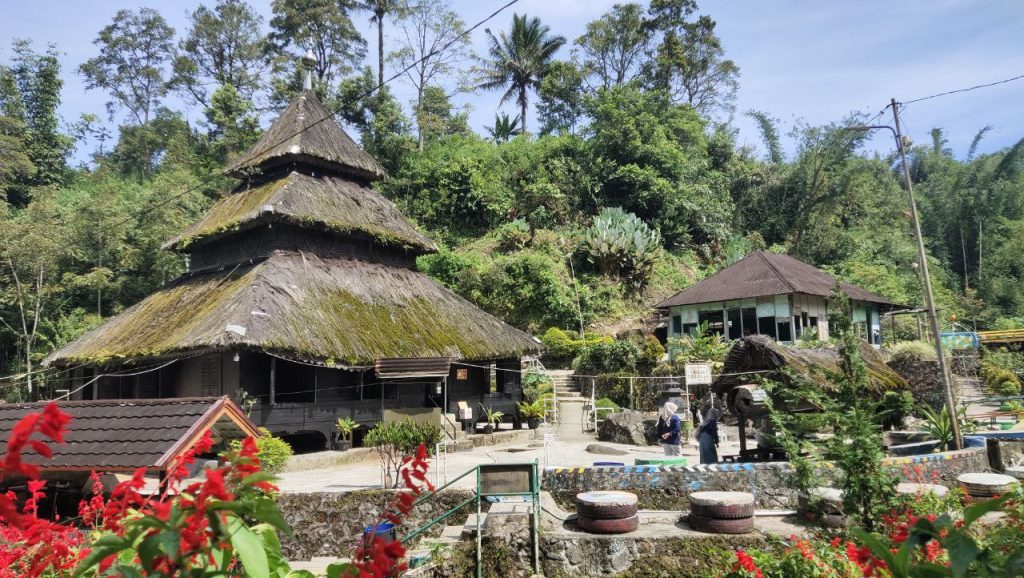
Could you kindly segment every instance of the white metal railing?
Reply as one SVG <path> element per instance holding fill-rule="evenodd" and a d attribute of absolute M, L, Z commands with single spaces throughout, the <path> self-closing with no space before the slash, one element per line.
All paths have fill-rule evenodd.
<path fill-rule="evenodd" d="M 546 375 L 552 386 L 552 395 L 544 399 L 545 417 L 545 421 L 550 424 L 554 424 L 558 423 L 558 408 L 557 391 L 554 378 L 542 363 L 539 358 L 530 358 L 527 362 L 530 367 L 530 371 Z"/>

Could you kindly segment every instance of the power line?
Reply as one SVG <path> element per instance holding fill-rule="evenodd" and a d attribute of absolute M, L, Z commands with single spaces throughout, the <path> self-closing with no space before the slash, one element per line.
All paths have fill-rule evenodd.
<path fill-rule="evenodd" d="M 958 89 L 951 90 L 927 96 L 905 101 L 902 104 L 906 105 L 953 94 L 967 92 L 979 89 L 1005 84 L 1020 79 L 1024 79 L 1024 74 L 994 82 Z"/>
<path fill-rule="evenodd" d="M 417 65 L 446 50 L 456 43 L 461 42 L 464 38 L 496 16 L 520 0 L 510 0 L 489 15 L 461 33 L 444 45 L 432 51 L 363 93 L 357 96 L 357 100 L 370 96 L 391 82 L 403 75 Z M 196 191 L 212 182 L 215 178 L 211 175 L 200 179 L 198 183 L 178 193 L 163 198 L 132 215 L 111 224 L 106 228 L 112 228 L 128 222 L 158 208 Z M 264 152 L 283 144 L 307 130 L 329 119 L 333 119 L 342 109 L 339 107 L 327 116 L 300 129 L 267 146 Z M 260 154 L 253 154 L 254 159 Z"/>

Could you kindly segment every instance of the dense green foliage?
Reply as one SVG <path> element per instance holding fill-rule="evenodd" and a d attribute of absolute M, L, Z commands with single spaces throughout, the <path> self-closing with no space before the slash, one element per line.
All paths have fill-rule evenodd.
<path fill-rule="evenodd" d="M 288 460 L 293 454 L 292 447 L 286 441 L 272 435 L 270 431 L 265 428 L 260 428 L 260 437 L 256 438 L 257 456 L 262 470 L 271 474 L 279 473 L 285 466 Z M 242 445 L 241 440 L 232 440 L 231 445 L 231 452 L 240 452 Z"/>
<path fill-rule="evenodd" d="M 174 31 L 155 9 L 122 10 L 97 35 L 93 53 L 79 57 L 87 85 L 108 95 L 111 108 L 61 124 L 62 72 L 53 46 L 42 52 L 19 40 L 0 65 L 0 220 L 0 368 L 18 376 L 0 381 L 6 398 L 19 399 L 54 385 L 54 371 L 37 372 L 42 356 L 180 275 L 184 259 L 160 248 L 232 185 L 216 171 L 258 138 L 272 108 L 282 106 L 302 85 L 297 59 L 311 46 L 317 59 L 314 89 L 392 177 L 376 186 L 443 247 L 438 254 L 420 258 L 419 267 L 467 299 L 512 324 L 539 334 L 551 327 L 607 335 L 638 328 L 655 303 L 756 249 L 782 250 L 901 303 L 921 305 L 916 256 L 905 215 L 907 200 L 895 162 L 864 151 L 865 134 L 843 130 L 856 116 L 818 127 L 798 122 L 788 134 L 773 118 L 751 110 L 765 140 L 765 157 L 737 143 L 736 127 L 724 121 L 738 87 L 738 65 L 728 59 L 711 18 L 689 0 L 653 0 L 649 5 L 621 4 L 593 21 L 569 51 L 557 31 L 525 14 L 494 30 L 492 49 L 476 69 L 464 58 L 434 54 L 445 70 L 432 81 L 408 79 L 418 91 L 412 106 L 398 101 L 389 86 L 375 92 L 381 62 L 390 54 L 397 63 L 419 48 L 397 38 L 366 60 L 367 43 L 352 26 L 355 5 L 324 0 L 274 0 L 266 22 L 243 0 L 213 0 L 191 12 L 185 30 Z M 931 143 L 910 152 L 939 306 L 978 328 L 1019 327 L 1024 321 L 1024 144 L 987 154 L 955 158 L 938 128 Z M 502 89 L 517 106 L 497 118 L 488 139 L 474 133 L 450 98 L 453 84 Z M 443 36 L 462 25 L 440 1 L 414 15 L 389 2 L 364 2 L 359 6 L 415 38 Z M 624 356 L 613 371 L 635 366 L 635 343 L 601 343 L 593 353 L 570 342 L 552 349 L 562 364 L 582 356 L 585 367 L 606 367 L 608 349 Z M 680 358 L 719 357 L 720 343 L 680 344 Z M 538 133 L 530 134 L 522 108 L 535 103 Z M 170 110 L 170 93 L 182 95 L 189 110 Z M 75 168 L 69 160 L 76 141 L 86 165 Z M 912 327 L 899 325 L 896 336 L 910 339 Z"/>
<path fill-rule="evenodd" d="M 441 439 L 442 435 L 440 427 L 434 424 L 419 424 L 408 418 L 396 421 L 385 421 L 378 424 L 367 432 L 363 439 L 363 444 L 374 449 L 379 457 L 387 487 L 398 488 L 402 483 L 400 472 L 405 458 L 414 454 L 421 444 L 425 445 L 430 453 L 434 452 L 434 447 Z"/>

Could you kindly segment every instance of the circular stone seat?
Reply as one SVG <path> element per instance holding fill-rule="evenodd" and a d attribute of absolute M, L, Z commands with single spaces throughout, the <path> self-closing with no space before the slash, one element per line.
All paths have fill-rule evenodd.
<path fill-rule="evenodd" d="M 904 482 L 897 485 L 896 490 L 897 494 L 908 495 L 916 495 L 930 493 L 941 498 L 947 496 L 949 492 L 948 488 L 940 484 L 922 483 L 914 483 Z"/>
<path fill-rule="evenodd" d="M 754 498 L 753 494 L 744 492 L 722 491 L 698 491 L 690 494 L 689 498 L 691 505 L 708 506 L 723 506 L 754 505 Z"/>
<path fill-rule="evenodd" d="M 636 516 L 638 508 L 638 497 L 635 493 L 620 491 L 593 491 L 576 494 L 576 511 L 579 516 L 594 520 L 606 520 L 630 518 Z"/>
<path fill-rule="evenodd" d="M 976 497 L 987 498 L 1002 494 L 1012 489 L 1018 484 L 1018 480 L 1011 476 L 1001 474 L 989 473 L 967 473 L 958 476 L 957 481 L 966 491 L 972 497 Z"/>
<path fill-rule="evenodd" d="M 702 491 L 689 494 L 691 517 L 725 520 L 750 519 L 754 513 L 754 497 L 751 493 L 722 491 Z"/>

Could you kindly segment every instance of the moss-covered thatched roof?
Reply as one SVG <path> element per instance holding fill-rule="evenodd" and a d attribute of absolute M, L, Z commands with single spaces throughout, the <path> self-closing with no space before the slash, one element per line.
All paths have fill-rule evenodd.
<path fill-rule="evenodd" d="M 495 318 L 416 271 L 352 259 L 325 259 L 306 253 L 276 251 L 265 260 L 233 271 L 185 276 L 48 356 L 47 363 L 62 365 L 81 363 L 95 364 L 180 355 L 198 351 L 250 348 L 310 361 L 349 366 L 368 366 L 380 358 L 441 357 L 468 360 L 509 358 L 537 352 L 541 348 L 531 336 Z"/>
<path fill-rule="evenodd" d="M 230 232 L 270 222 L 283 222 L 305 227 L 314 227 L 336 232 L 362 234 L 386 244 L 404 247 L 419 253 L 435 252 L 436 248 L 432 241 L 414 227 L 389 200 L 367 186 L 342 177 L 324 175 L 312 176 L 295 171 L 279 178 L 250 188 L 246 183 L 214 204 L 200 220 L 167 243 L 168 248 L 185 249 L 192 245 L 216 239 Z"/>
<path fill-rule="evenodd" d="M 371 181 L 382 179 L 387 175 L 384 170 L 374 158 L 363 150 L 337 123 L 311 90 L 305 90 L 293 100 L 257 143 L 226 170 L 226 174 L 245 179 L 249 174 L 297 161 L 320 166 Z"/>
<path fill-rule="evenodd" d="M 786 372 L 814 383 L 819 383 L 824 390 L 833 391 L 839 389 L 829 376 L 841 373 L 839 350 L 833 347 L 807 349 L 785 346 L 765 336 L 750 336 L 737 341 L 728 354 L 722 370 L 722 376 L 715 380 L 712 387 L 716 393 L 725 393 L 738 385 L 755 382 L 759 377 L 787 383 L 792 379 Z M 860 352 L 867 368 L 870 388 L 875 392 L 907 388 L 907 382 L 886 364 L 880 354 L 866 342 L 861 342 Z M 746 376 L 742 372 L 752 372 Z"/>

